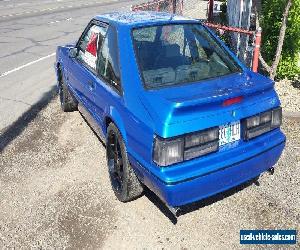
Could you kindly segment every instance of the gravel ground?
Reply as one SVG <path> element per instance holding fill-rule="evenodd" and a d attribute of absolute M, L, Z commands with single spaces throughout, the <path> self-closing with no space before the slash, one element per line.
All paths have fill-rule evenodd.
<path fill-rule="evenodd" d="M 274 175 L 264 174 L 260 180 L 260 186 L 246 185 L 190 206 L 185 214 L 179 217 L 177 222 L 170 220 L 169 215 L 156 197 L 149 191 L 142 197 L 134 201 L 124 204 L 117 201 L 110 187 L 105 161 L 105 150 L 100 142 L 84 121 L 78 112 L 62 113 L 59 108 L 58 102 L 55 98 L 24 130 L 24 131 L 1 152 L 0 167 L 0 248 L 64 248 L 145 249 L 199 249 L 203 248 L 216 249 L 257 249 L 257 246 L 239 246 L 239 229 L 300 229 L 300 122 L 284 120 L 283 129 L 288 137 L 287 146 L 278 164 Z M 278 250 L 281 246 L 268 246 Z"/>
<path fill-rule="evenodd" d="M 275 87 L 278 94 L 280 98 L 282 107 L 283 107 L 283 110 L 287 111 L 296 112 L 300 112 L 300 80 L 296 81 L 284 80 L 280 80 L 282 81 L 276 82 Z"/>

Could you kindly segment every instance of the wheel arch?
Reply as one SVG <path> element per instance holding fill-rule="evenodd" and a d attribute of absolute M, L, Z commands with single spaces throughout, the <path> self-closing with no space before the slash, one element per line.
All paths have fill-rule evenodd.
<path fill-rule="evenodd" d="M 127 136 L 125 128 L 125 125 L 121 116 L 117 109 L 113 107 L 110 107 L 109 112 L 106 116 L 105 119 L 104 126 L 105 137 L 107 134 L 107 129 L 110 123 L 114 123 L 116 127 L 117 127 L 121 134 L 124 141 L 125 145 L 127 145 Z"/>
<path fill-rule="evenodd" d="M 63 66 L 61 62 L 57 62 L 55 65 L 55 69 L 57 78 L 57 87 L 61 82 L 61 81 L 63 74 Z"/>

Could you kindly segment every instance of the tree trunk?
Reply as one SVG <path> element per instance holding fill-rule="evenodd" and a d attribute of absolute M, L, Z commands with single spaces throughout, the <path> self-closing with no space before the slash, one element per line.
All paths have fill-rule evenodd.
<path fill-rule="evenodd" d="M 271 67 L 270 77 L 273 81 L 276 75 L 277 69 L 280 59 L 285 35 L 287 23 L 287 19 L 291 5 L 292 5 L 292 0 L 288 0 L 283 16 L 283 18 L 280 30 L 279 37 L 275 58 Z"/>

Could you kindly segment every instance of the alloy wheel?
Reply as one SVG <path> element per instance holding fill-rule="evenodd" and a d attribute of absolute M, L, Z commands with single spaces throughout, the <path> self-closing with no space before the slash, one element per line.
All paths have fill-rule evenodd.
<path fill-rule="evenodd" d="M 108 162 L 109 172 L 111 180 L 113 187 L 118 193 L 122 193 L 123 185 L 124 170 L 123 165 L 123 159 L 121 151 L 120 143 L 117 135 L 113 132 L 111 132 L 108 139 L 108 143 L 107 147 L 108 153 Z"/>

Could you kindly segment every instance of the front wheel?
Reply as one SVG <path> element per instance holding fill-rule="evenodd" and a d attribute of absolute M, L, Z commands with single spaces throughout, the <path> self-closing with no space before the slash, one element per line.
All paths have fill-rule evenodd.
<path fill-rule="evenodd" d="M 107 133 L 107 141 L 106 145 L 107 151 L 107 161 L 110 179 L 113 190 L 116 196 L 120 201 L 125 202 L 129 201 L 138 197 L 142 194 L 143 190 L 143 186 L 139 181 L 132 168 L 127 157 L 126 148 L 121 135 L 119 131 L 115 125 L 112 123 L 108 126 Z"/>
<path fill-rule="evenodd" d="M 59 95 L 61 107 L 64 112 L 71 112 L 77 110 L 77 102 L 68 89 L 64 81 L 64 78 L 61 69 L 59 69 Z"/>

